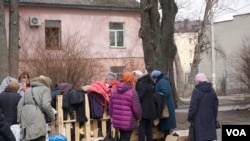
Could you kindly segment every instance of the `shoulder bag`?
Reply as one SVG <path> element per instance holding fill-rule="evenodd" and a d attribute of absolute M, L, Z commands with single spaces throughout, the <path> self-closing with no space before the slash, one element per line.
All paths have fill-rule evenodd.
<path fill-rule="evenodd" d="M 36 106 L 40 108 L 40 109 L 44 115 L 45 121 L 46 123 L 50 123 L 51 121 L 51 120 L 47 114 L 41 109 L 34 97 L 33 92 L 33 88 L 31 88 L 31 92 L 33 101 L 35 102 Z"/>

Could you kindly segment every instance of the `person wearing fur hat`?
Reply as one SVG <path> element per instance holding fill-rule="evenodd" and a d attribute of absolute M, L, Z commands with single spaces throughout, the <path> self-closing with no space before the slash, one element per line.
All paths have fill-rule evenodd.
<path fill-rule="evenodd" d="M 160 121 L 158 125 L 159 130 L 164 132 L 164 138 L 165 140 L 166 136 L 170 134 L 170 130 L 171 130 L 177 127 L 176 123 L 175 108 L 176 108 L 175 105 L 172 93 L 172 89 L 168 78 L 165 74 L 158 70 L 155 70 L 151 72 L 151 77 L 153 81 L 155 84 L 155 93 L 162 93 L 165 99 L 165 101 L 167 105 L 169 113 L 169 117 L 168 118 L 160 119 Z"/>
<path fill-rule="evenodd" d="M 138 82 L 136 81 L 144 75 L 143 72 L 142 72 L 139 70 L 136 70 L 132 71 L 132 72 L 135 78 L 135 82 Z"/>
<path fill-rule="evenodd" d="M 21 95 L 18 93 L 16 92 L 19 90 L 20 86 L 18 82 L 14 80 L 8 83 L 8 85 L 5 89 L 0 95 L 0 108 L 1 108 L 3 113 L 5 116 L 6 120 L 10 125 L 17 124 L 17 105 L 20 99 L 21 99 Z"/>
<path fill-rule="evenodd" d="M 138 122 L 141 118 L 141 107 L 138 95 L 135 89 L 135 82 L 134 77 L 132 72 L 125 72 L 122 77 L 121 81 L 117 84 L 117 87 L 112 93 L 109 105 L 109 114 L 112 120 L 112 121 L 114 128 L 118 129 L 120 133 L 120 141 L 129 141 L 131 137 L 133 130 L 138 128 Z"/>
<path fill-rule="evenodd" d="M 31 80 L 31 88 L 26 91 L 24 95 L 20 100 L 18 104 L 18 115 L 17 120 L 26 131 L 25 139 L 27 140 L 38 141 L 45 141 L 46 139 L 47 130 L 45 118 L 44 117 L 44 113 L 45 115 L 46 113 L 51 120 L 51 124 L 50 122 L 52 133 L 54 133 L 55 117 L 55 115 L 51 105 L 51 90 L 50 88 L 52 84 L 52 82 L 50 78 L 46 76 L 41 76 L 39 77 L 35 77 L 35 78 Z"/>
<path fill-rule="evenodd" d="M 210 141 L 217 140 L 216 127 L 216 122 L 218 110 L 218 99 L 215 91 L 211 84 L 204 73 L 198 73 L 195 78 L 195 88 L 193 89 L 188 114 L 188 121 L 194 124 L 194 129 L 195 141 Z"/>

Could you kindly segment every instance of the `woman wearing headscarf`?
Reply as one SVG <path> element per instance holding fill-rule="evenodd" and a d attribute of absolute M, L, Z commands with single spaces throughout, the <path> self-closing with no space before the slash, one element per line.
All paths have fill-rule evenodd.
<path fill-rule="evenodd" d="M 195 87 L 192 93 L 189 110 L 188 113 L 188 121 L 192 123 L 194 127 L 195 141 L 210 141 L 215 140 L 217 139 L 216 128 L 216 122 L 218 110 L 218 99 L 215 91 L 212 86 L 212 85 L 208 80 L 205 74 L 201 73 L 198 73 L 195 78 Z"/>
<path fill-rule="evenodd" d="M 154 70 L 153 72 L 152 70 L 151 77 L 152 79 L 155 84 L 155 93 L 162 93 L 164 97 L 165 104 L 166 104 L 168 108 L 169 116 L 168 118 L 160 119 L 160 121 L 158 125 L 159 130 L 164 132 L 164 138 L 165 140 L 166 136 L 170 134 L 170 130 L 175 128 L 177 127 L 176 122 L 175 109 L 175 105 L 172 93 L 172 89 L 168 78 L 166 74 L 160 73 L 162 72 L 158 70 Z"/>
<path fill-rule="evenodd" d="M 109 106 L 109 114 L 111 117 L 114 128 L 118 129 L 120 133 L 120 141 L 129 141 L 131 137 L 133 130 L 138 128 L 138 124 L 141 117 L 141 107 L 137 92 L 136 93 L 135 86 L 135 81 L 132 72 L 127 72 L 125 73 L 124 73 L 121 80 L 117 85 L 117 87 L 112 93 Z"/>
<path fill-rule="evenodd" d="M 18 122 L 22 124 L 21 125 L 26 131 L 25 139 L 31 141 L 45 141 L 46 139 L 47 130 L 46 123 L 44 116 L 46 113 L 51 120 L 52 133 L 54 129 L 55 116 L 51 105 L 51 92 L 50 88 L 52 84 L 52 82 L 50 78 L 45 76 L 35 77 L 31 82 L 31 88 L 26 91 L 24 95 L 21 99 L 18 104 Z"/>

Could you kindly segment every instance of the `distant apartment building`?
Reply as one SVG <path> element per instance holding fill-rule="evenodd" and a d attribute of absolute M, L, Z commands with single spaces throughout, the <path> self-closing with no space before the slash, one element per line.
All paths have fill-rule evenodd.
<path fill-rule="evenodd" d="M 198 20 L 194 21 L 190 21 L 186 19 L 187 20 L 181 21 L 176 21 L 175 24 L 175 30 L 174 37 L 181 63 L 181 66 L 185 77 L 184 79 L 186 83 L 187 79 L 187 78 L 190 72 L 190 70 L 194 55 L 194 50 L 195 46 L 197 43 L 198 32 L 201 24 L 201 21 Z"/>
<path fill-rule="evenodd" d="M 238 67 L 240 59 L 240 49 L 244 46 L 244 42 L 249 44 L 250 34 L 250 13 L 246 13 L 248 14 L 235 15 L 232 20 L 223 21 L 214 23 L 214 37 L 215 47 L 221 50 L 225 54 L 221 56 L 218 52 L 215 56 L 215 64 L 216 84 L 216 88 L 220 89 L 224 89 L 227 94 L 231 94 L 244 92 L 244 87 L 243 83 L 239 82 L 237 76 L 242 74 L 239 74 Z M 206 73 L 209 78 L 212 78 L 211 68 L 212 66 L 211 62 L 211 58 L 207 55 L 203 54 L 202 60 L 199 66 L 199 71 Z"/>

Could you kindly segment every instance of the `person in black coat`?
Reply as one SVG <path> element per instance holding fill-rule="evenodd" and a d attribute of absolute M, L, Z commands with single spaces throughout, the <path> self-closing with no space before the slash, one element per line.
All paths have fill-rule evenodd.
<path fill-rule="evenodd" d="M 147 74 L 138 79 L 136 83 L 136 90 L 139 96 L 139 98 L 141 105 L 142 111 L 142 115 L 140 123 L 138 130 L 138 141 L 145 141 L 145 134 L 147 139 L 147 141 L 153 141 L 152 126 L 152 121 L 157 118 L 156 109 L 154 101 L 154 89 L 153 82 L 150 76 L 150 75 Z"/>
<path fill-rule="evenodd" d="M 18 103 L 21 98 L 21 95 L 18 93 L 16 92 L 19 90 L 20 86 L 18 82 L 16 81 L 10 81 L 6 89 L 1 93 L 0 94 L 0 108 L 1 108 L 4 115 L 6 119 L 6 123 L 7 121 L 10 125 L 17 124 L 17 107 Z"/>
<path fill-rule="evenodd" d="M 206 75 L 202 73 L 198 73 L 195 78 L 196 84 L 195 88 L 192 93 L 189 110 L 188 113 L 188 121 L 194 124 L 194 129 L 195 141 L 210 141 L 215 140 L 217 139 L 216 128 L 216 122 L 218 110 L 218 99 L 214 89 L 213 90 L 212 84 L 208 82 Z"/>
<path fill-rule="evenodd" d="M 16 141 L 15 137 L 10 129 L 10 125 L 6 122 L 5 118 L 1 109 L 0 110 L 0 141 Z"/>

